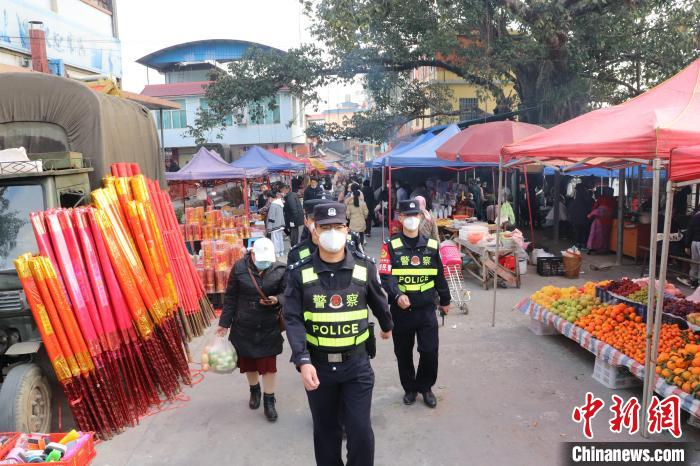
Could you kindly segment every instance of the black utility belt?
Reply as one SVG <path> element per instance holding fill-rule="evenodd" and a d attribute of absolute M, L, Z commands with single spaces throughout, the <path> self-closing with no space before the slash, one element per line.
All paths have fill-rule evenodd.
<path fill-rule="evenodd" d="M 359 345 L 347 351 L 334 353 L 322 351 L 317 349 L 309 348 L 309 350 L 312 361 L 326 363 L 341 363 L 358 356 L 368 354 L 364 342 Z"/>

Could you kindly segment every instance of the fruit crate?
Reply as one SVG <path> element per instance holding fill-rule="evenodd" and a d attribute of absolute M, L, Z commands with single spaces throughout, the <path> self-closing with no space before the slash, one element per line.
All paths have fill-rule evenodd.
<path fill-rule="evenodd" d="M 638 386 L 640 383 L 639 379 L 630 373 L 627 368 L 623 367 L 613 366 L 600 357 L 596 357 L 592 378 L 611 390 L 612 389 L 623 389 Z"/>
<path fill-rule="evenodd" d="M 549 276 L 564 276 L 563 257 L 537 257 L 537 271 L 538 275 L 546 277 Z"/>
<path fill-rule="evenodd" d="M 559 333 L 553 325 L 544 323 L 532 317 L 530 320 L 529 328 L 532 333 L 538 336 L 544 336 L 555 335 Z"/>
<path fill-rule="evenodd" d="M 689 325 L 686 319 L 675 315 L 663 312 L 662 315 L 662 322 L 665 323 L 678 324 L 679 327 L 684 330 L 689 328 Z"/>

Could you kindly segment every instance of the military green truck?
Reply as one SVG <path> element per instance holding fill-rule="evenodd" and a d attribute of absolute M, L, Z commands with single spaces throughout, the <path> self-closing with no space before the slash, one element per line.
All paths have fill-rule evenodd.
<path fill-rule="evenodd" d="M 72 207 L 89 201 L 90 189 L 98 186 L 114 162 L 138 162 L 144 174 L 154 179 L 163 180 L 163 169 L 155 124 L 150 112 L 140 104 L 121 98 L 97 93 L 79 82 L 40 73 L 0 73 L 0 150 L 25 147 L 30 162 L 0 162 L 0 431 L 49 432 L 56 426 L 57 403 L 62 397 L 28 306 L 13 264 L 15 257 L 26 252 L 38 253 L 28 213 L 59 207 Z"/>
<path fill-rule="evenodd" d="M 89 175 L 94 170 L 81 163 L 68 167 L 51 167 L 47 170 L 35 171 L 32 165 L 26 164 L 28 171 L 23 173 L 2 174 L 4 164 L 0 161 L 0 381 L 0 431 L 14 431 L 47 432 L 51 430 L 51 403 L 53 387 L 49 382 L 52 377 L 52 370 L 45 354 L 41 349 L 40 336 L 27 305 L 25 297 L 12 261 L 22 253 L 37 250 L 34 235 L 29 219 L 29 213 L 60 207 L 72 207 L 85 203 L 90 193 Z M 4 171 L 17 171 L 22 162 L 12 162 L 13 169 Z"/>

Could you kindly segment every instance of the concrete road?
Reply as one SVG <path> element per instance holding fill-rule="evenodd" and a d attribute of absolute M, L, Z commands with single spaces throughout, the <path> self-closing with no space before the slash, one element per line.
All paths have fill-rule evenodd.
<path fill-rule="evenodd" d="M 439 401 L 437 409 L 431 410 L 419 402 L 409 407 L 404 406 L 391 342 L 378 340 L 378 354 L 372 364 L 376 373 L 372 418 L 376 440 L 376 465 L 545 465 L 561 463 L 559 449 L 562 442 L 583 440 L 581 426 L 570 419 L 573 406 L 583 404 L 586 391 L 606 400 L 606 408 L 593 421 L 595 441 L 642 441 L 642 437 L 611 433 L 607 425 L 612 394 L 641 397 L 641 388 L 611 391 L 591 378 L 595 356 L 563 336 L 536 336 L 528 330 L 529 318 L 511 309 L 516 302 L 548 283 L 563 286 L 624 275 L 639 276 L 639 267 L 625 267 L 605 272 L 587 272 L 578 280 L 539 277 L 531 266 L 520 289 L 498 289 L 496 327 L 491 327 L 492 290 L 484 291 L 468 278 L 466 284 L 473 292 L 468 314 L 453 312 L 440 330 L 440 372 L 435 392 Z M 184 391 L 187 400 L 164 407 L 164 411 L 143 419 L 140 425 L 98 446 L 95 465 L 201 465 L 216 464 L 243 465 L 314 465 L 311 419 L 304 390 L 297 372 L 289 362 L 289 350 L 285 343 L 285 351 L 278 360 L 278 387 L 276 391 L 279 419 L 274 425 L 265 420 L 262 410 L 252 411 L 247 407 L 248 387 L 244 376 L 238 373 L 227 375 L 207 374 L 201 383 Z M 700 438 L 696 430 L 684 424 L 683 440 L 697 442 Z M 380 241 L 375 233 L 367 247 L 368 253 L 377 257 Z M 584 264 L 610 261 L 611 257 L 587 257 Z M 193 344 L 193 355 L 198 355 L 203 338 Z M 669 435 L 663 435 L 656 439 L 673 440 Z"/>

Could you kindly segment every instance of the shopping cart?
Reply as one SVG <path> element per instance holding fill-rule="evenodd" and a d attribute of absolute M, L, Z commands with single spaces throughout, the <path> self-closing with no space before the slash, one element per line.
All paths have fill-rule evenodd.
<path fill-rule="evenodd" d="M 470 291 L 465 288 L 464 277 L 462 273 L 462 262 L 461 255 L 457 246 L 451 242 L 444 242 L 440 247 L 440 253 L 443 264 L 445 277 L 447 281 L 451 296 L 452 304 L 461 310 L 465 314 L 469 314 L 468 303 L 471 298 Z M 444 313 L 441 312 L 442 323 L 444 326 Z"/>

